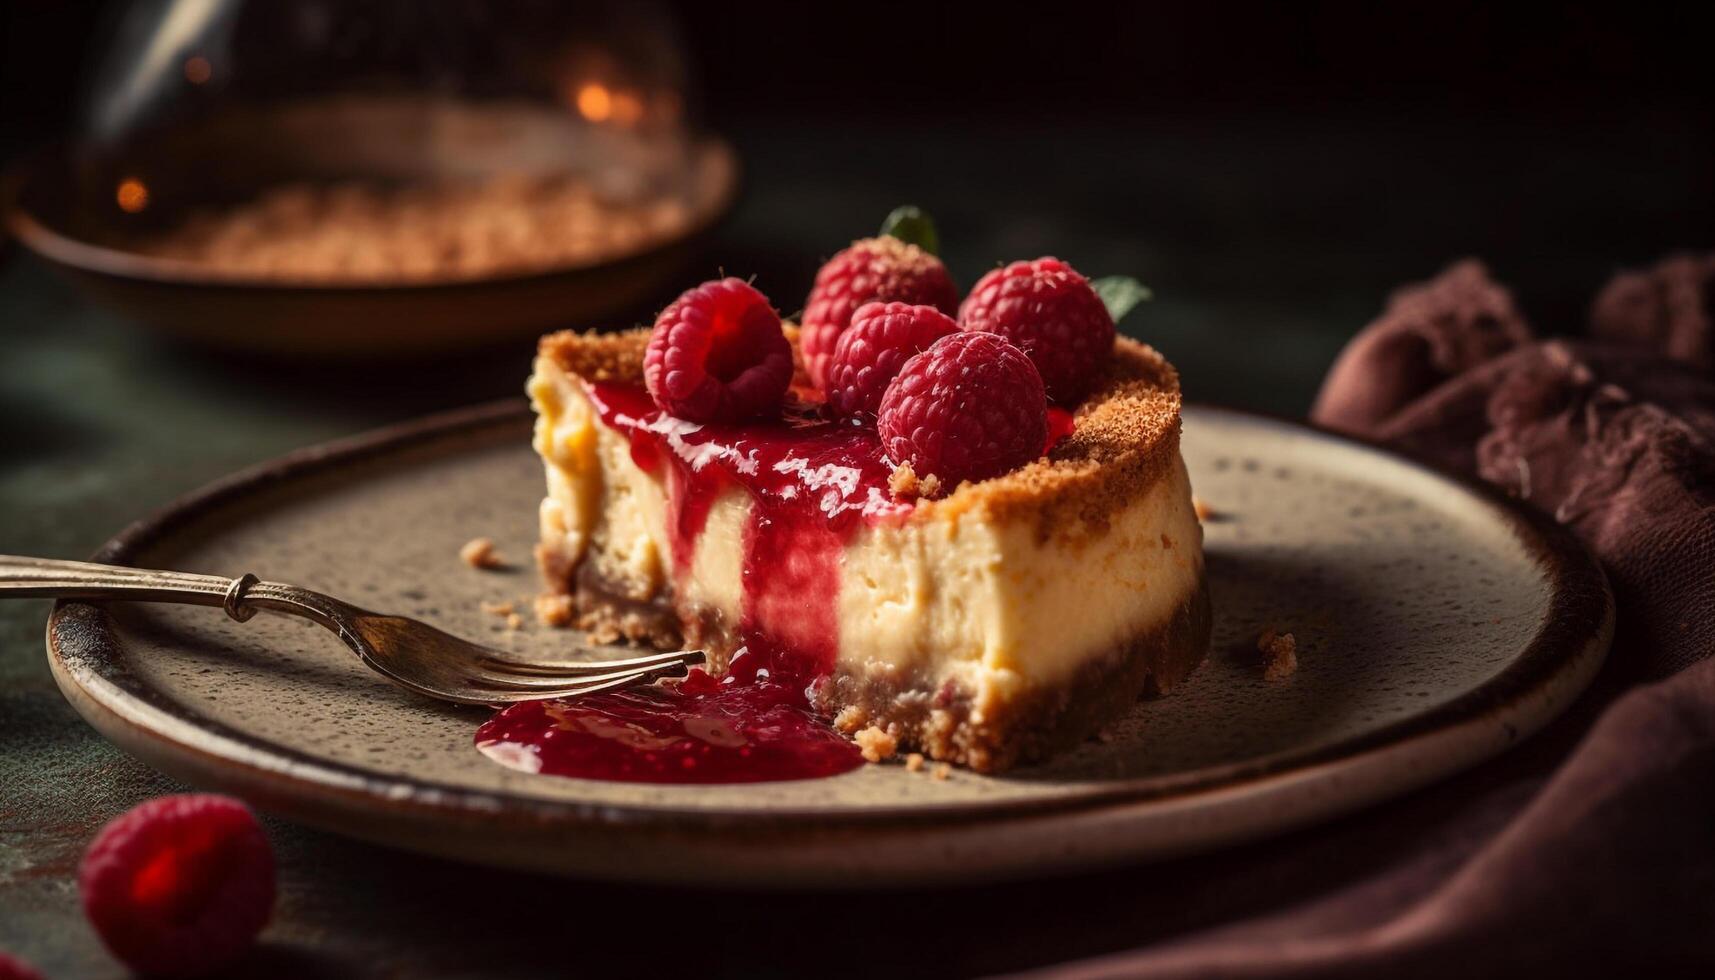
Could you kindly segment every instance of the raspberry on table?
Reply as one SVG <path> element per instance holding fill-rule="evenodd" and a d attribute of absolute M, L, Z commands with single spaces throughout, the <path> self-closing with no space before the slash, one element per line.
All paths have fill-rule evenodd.
<path fill-rule="evenodd" d="M 26 962 L 3 951 L 0 951 L 0 980 L 43 980 L 42 974 Z"/>
<path fill-rule="evenodd" d="M 961 329 L 997 333 L 1026 352 L 1039 370 L 1050 401 L 1063 406 L 1074 406 L 1091 390 L 1112 355 L 1116 331 L 1112 316 L 1087 279 L 1067 264 L 1055 258 L 1045 257 L 1030 261 L 1017 261 L 988 273 L 977 282 L 959 309 Z"/>
<path fill-rule="evenodd" d="M 863 305 L 852 316 L 849 328 L 840 335 L 827 370 L 826 393 L 828 406 L 841 416 L 853 417 L 875 415 L 886 389 L 907 359 L 925 350 L 942 337 L 959 331 L 956 321 L 933 306 L 875 302 Z"/>
<path fill-rule="evenodd" d="M 856 309 L 870 302 L 896 302 L 930 306 L 952 316 L 959 304 L 958 292 L 945 266 L 936 256 L 912 244 L 886 235 L 857 241 L 828 260 L 818 272 L 802 317 L 801 347 L 810 379 L 819 387 L 826 388 L 826 373 L 840 334 L 846 330 Z"/>
<path fill-rule="evenodd" d="M 270 917 L 275 898 L 275 861 L 268 841 L 252 812 L 236 799 L 212 794 L 190 794 L 163 797 L 141 804 L 107 824 L 87 849 L 79 870 L 79 889 L 85 914 L 110 951 L 139 974 L 185 976 L 207 973 L 230 964 L 248 950 Z"/>
<path fill-rule="evenodd" d="M 778 413 L 793 374 L 792 352 L 778 315 L 764 295 L 744 281 L 733 277 L 707 282 L 684 293 L 659 314 L 645 352 L 644 382 L 658 408 L 674 417 L 699 423 L 734 422 Z"/>
<path fill-rule="evenodd" d="M 918 475 L 935 475 L 944 486 L 996 477 L 1041 456 L 1047 435 L 1047 410 L 1044 388 L 1037 369 L 1023 352 L 996 334 L 962 331 L 945 337 L 906 362 L 883 396 L 877 423 L 884 451 L 894 464 L 909 464 Z"/>

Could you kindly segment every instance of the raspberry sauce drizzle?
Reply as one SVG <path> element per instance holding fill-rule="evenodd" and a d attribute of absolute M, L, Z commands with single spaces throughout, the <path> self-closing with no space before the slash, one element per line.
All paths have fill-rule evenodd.
<path fill-rule="evenodd" d="M 1073 433 L 1076 427 L 1074 416 L 1064 408 L 1050 405 L 1047 409 L 1047 437 L 1043 452 L 1044 456 L 1051 451 L 1058 443 Z"/>
<path fill-rule="evenodd" d="M 861 526 L 904 518 L 913 505 L 894 500 L 887 486 L 890 472 L 873 429 L 828 421 L 804 406 L 788 411 L 785 420 L 738 426 L 700 426 L 663 415 L 641 387 L 595 383 L 587 389 L 604 424 L 628 437 L 634 463 L 662 477 L 667 488 L 669 545 L 676 575 L 685 577 L 713 500 L 734 486 L 748 492 L 754 503 L 743 535 L 741 648 L 722 679 L 696 668 L 684 681 L 569 701 L 525 702 L 500 711 L 476 733 L 478 747 L 496 761 L 529 771 L 587 778 L 660 783 L 737 783 L 831 776 L 855 768 L 863 762 L 857 749 L 814 715 L 809 692 L 832 669 L 838 646 L 836 611 L 842 549 Z"/>

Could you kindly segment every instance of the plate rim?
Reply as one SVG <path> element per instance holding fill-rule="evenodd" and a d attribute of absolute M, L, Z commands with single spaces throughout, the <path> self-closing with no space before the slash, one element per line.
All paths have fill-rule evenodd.
<path fill-rule="evenodd" d="M 1188 412 L 1226 415 L 1370 451 L 1477 498 L 1512 530 L 1548 579 L 1551 597 L 1543 625 L 1522 652 L 1494 677 L 1443 704 L 1356 735 L 1307 749 L 1287 750 L 1236 763 L 1129 780 L 1060 798 L 885 806 L 871 809 L 684 807 L 528 797 L 378 772 L 316 757 L 150 699 L 148 689 L 112 676 L 124 643 L 101 606 L 72 599 L 56 602 L 46 627 L 47 651 L 56 682 L 76 710 L 105 737 L 119 743 L 91 714 L 105 713 L 122 726 L 165 745 L 165 755 L 188 758 L 199 767 L 238 767 L 243 785 L 270 785 L 286 796 L 353 795 L 387 810 L 434 818 L 479 816 L 485 822 L 676 830 L 719 828 L 769 834 L 980 825 L 1172 804 L 1299 780 L 1315 772 L 1350 767 L 1433 736 L 1450 736 L 1545 689 L 1575 669 L 1584 671 L 1566 700 L 1508 741 L 1509 746 L 1552 720 L 1585 689 L 1607 653 L 1614 625 L 1614 598 L 1602 569 L 1581 542 L 1547 515 L 1521 505 L 1488 484 L 1441 471 L 1386 446 L 1309 423 L 1251 410 L 1191 403 Z M 527 424 L 532 414 L 522 399 L 507 399 L 426 416 L 303 448 L 243 469 L 193 490 L 128 525 L 101 547 L 91 560 L 125 564 L 132 555 L 243 497 L 353 464 L 501 426 Z M 1427 775 L 1417 786 L 1481 763 L 1507 747 L 1499 746 Z"/>

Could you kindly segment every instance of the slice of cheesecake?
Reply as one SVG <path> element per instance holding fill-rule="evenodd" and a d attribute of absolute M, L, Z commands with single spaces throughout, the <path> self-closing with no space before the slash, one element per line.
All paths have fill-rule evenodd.
<path fill-rule="evenodd" d="M 998 478 L 960 485 L 938 499 L 912 496 L 912 474 L 887 462 L 873 428 L 822 420 L 807 410 L 771 422 L 702 426 L 663 415 L 642 386 L 647 330 L 605 335 L 561 333 L 543 338 L 528 389 L 538 414 L 534 446 L 546 464 L 548 492 L 541 506 L 539 560 L 549 591 L 568 597 L 582 628 L 666 647 L 705 646 L 718 671 L 739 652 L 766 653 L 810 678 L 809 702 L 847 735 L 877 727 L 903 750 L 992 772 L 1048 755 L 1098 732 L 1146 691 L 1167 692 L 1196 668 L 1208 646 L 1210 619 L 1199 525 L 1179 447 L 1181 398 L 1176 371 L 1153 348 L 1121 338 L 1111 365 L 1044 458 Z"/>

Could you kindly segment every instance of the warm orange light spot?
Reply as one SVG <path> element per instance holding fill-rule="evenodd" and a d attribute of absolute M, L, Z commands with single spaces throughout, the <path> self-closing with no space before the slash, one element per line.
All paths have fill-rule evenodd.
<path fill-rule="evenodd" d="M 199 85 L 208 81 L 212 75 L 212 67 L 207 58 L 199 55 L 193 55 L 184 62 L 183 69 L 184 76 L 190 83 Z"/>
<path fill-rule="evenodd" d="M 612 94 L 612 117 L 616 123 L 628 127 L 637 124 L 643 116 L 644 108 L 642 100 L 633 92 L 621 90 Z"/>
<path fill-rule="evenodd" d="M 599 83 L 587 83 L 578 90 L 576 100 L 578 111 L 587 119 L 593 122 L 604 122 L 613 115 L 613 97 L 607 88 Z"/>
<path fill-rule="evenodd" d="M 116 186 L 116 202 L 123 211 L 130 213 L 142 212 L 149 204 L 149 193 L 145 184 L 137 178 L 125 178 Z"/>

